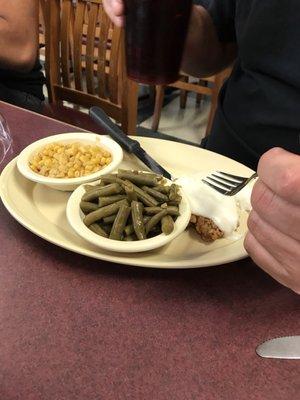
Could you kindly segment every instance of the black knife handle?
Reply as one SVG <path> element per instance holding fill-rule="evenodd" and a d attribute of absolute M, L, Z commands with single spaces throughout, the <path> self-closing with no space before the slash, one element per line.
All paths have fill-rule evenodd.
<path fill-rule="evenodd" d="M 123 149 L 132 154 L 137 148 L 140 148 L 140 143 L 132 139 L 125 134 L 108 116 L 103 110 L 98 107 L 94 106 L 90 108 L 89 113 L 90 116 L 96 123 L 105 128 L 107 134 L 113 138 Z"/>

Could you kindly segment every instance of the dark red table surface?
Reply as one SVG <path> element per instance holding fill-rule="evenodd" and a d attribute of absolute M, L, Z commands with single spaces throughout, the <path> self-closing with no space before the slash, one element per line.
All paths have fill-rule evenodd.
<path fill-rule="evenodd" d="M 265 340 L 276 336 L 300 334 L 300 298 L 271 279 L 248 259 L 220 267 L 192 270 L 158 270 L 128 267 L 95 260 L 63 250 L 35 236 L 20 225 L 10 215 L 0 203 L 0 400 L 219 400 L 300 399 L 300 361 L 268 360 L 259 358 L 255 352 L 256 346 Z M 74 127 L 1 103 L 0 110 L 6 117 L 14 137 L 16 153 L 34 140 L 51 134 L 74 131 Z"/>

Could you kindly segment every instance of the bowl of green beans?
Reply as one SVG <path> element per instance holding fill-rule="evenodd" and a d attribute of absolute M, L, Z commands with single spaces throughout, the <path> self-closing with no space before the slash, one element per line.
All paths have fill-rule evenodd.
<path fill-rule="evenodd" d="M 189 224 L 191 213 L 189 201 L 179 186 L 161 176 L 143 171 L 119 170 L 115 173 L 103 175 L 100 180 L 88 185 L 82 185 L 73 192 L 68 201 L 66 212 L 69 223 L 79 236 L 91 243 L 103 249 L 115 252 L 133 253 L 146 251 L 161 247 L 170 242 L 184 231 Z"/>

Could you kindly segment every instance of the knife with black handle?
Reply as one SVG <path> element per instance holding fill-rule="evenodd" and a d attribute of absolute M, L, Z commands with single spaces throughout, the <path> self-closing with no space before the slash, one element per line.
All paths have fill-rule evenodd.
<path fill-rule="evenodd" d="M 157 162 L 141 147 L 139 142 L 131 138 L 122 131 L 107 115 L 103 110 L 98 107 L 90 107 L 89 114 L 92 119 L 101 126 L 105 128 L 107 134 L 113 139 L 126 151 L 133 154 L 137 157 L 148 167 L 154 172 L 165 177 L 166 178 L 171 180 L 172 178 L 171 174 L 167 171 Z"/>

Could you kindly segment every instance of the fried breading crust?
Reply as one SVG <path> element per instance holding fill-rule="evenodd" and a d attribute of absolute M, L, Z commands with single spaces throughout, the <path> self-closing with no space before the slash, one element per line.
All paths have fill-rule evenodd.
<path fill-rule="evenodd" d="M 208 242 L 213 242 L 216 240 L 224 237 L 224 232 L 220 230 L 216 224 L 210 219 L 205 217 L 192 215 L 190 222 L 195 228 L 197 232 L 200 236 L 203 241 Z"/>

